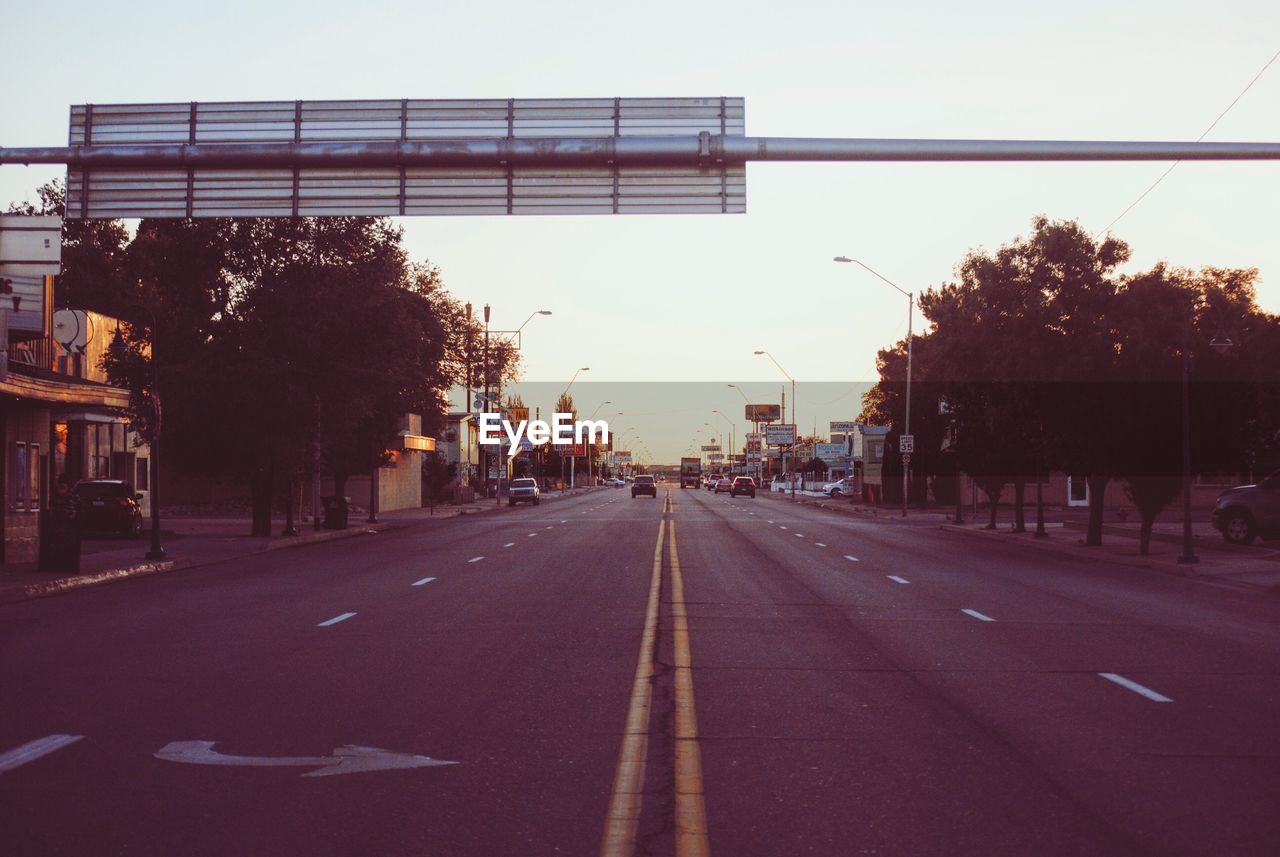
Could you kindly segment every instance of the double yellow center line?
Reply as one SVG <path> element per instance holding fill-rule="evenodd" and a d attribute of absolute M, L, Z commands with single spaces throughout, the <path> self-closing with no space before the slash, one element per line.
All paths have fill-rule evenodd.
<path fill-rule="evenodd" d="M 674 747 L 675 843 L 676 857 L 708 857 L 709 849 L 691 666 L 688 621 L 676 537 L 676 523 L 671 516 L 674 506 L 669 489 L 666 495 L 653 556 L 648 605 L 631 699 L 600 851 L 601 857 L 633 857 L 642 804 L 651 716 L 653 679 L 658 633 L 664 536 L 667 542 L 671 573 L 674 663 L 675 743 Z"/>

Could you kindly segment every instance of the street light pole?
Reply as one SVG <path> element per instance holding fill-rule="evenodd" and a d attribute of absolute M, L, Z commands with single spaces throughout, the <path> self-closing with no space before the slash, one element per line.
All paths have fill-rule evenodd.
<path fill-rule="evenodd" d="M 833 260 L 840 263 L 853 263 L 860 266 L 907 297 L 909 302 L 907 352 L 908 359 L 905 400 L 904 435 L 910 436 L 913 327 L 914 293 L 906 291 L 893 282 L 859 260 L 843 256 L 836 256 Z M 911 453 L 902 452 L 903 475 L 902 518 L 907 516 L 909 481 L 909 467 Z"/>
<path fill-rule="evenodd" d="M 795 474 L 796 464 L 796 451 L 798 443 L 798 420 L 796 394 L 796 382 L 769 352 L 760 350 L 753 352 L 757 355 L 766 355 L 791 383 L 792 394 L 791 411 L 791 423 L 793 427 L 793 439 L 791 447 L 791 460 L 792 464 L 791 481 L 791 491 L 793 502 L 796 498 Z"/>
<path fill-rule="evenodd" d="M 157 358 L 158 320 L 153 310 L 141 304 L 133 304 L 125 308 L 127 312 L 138 308 L 150 316 L 152 322 L 150 356 L 152 380 L 151 388 L 152 416 L 149 435 L 149 496 L 151 525 L 151 545 L 144 558 L 150 560 L 164 560 L 166 553 L 160 542 L 160 510 L 159 471 L 158 467 L 162 416 L 161 400 L 158 388 L 158 363 Z M 109 349 L 118 359 L 126 351 L 118 323 L 115 335 Z"/>

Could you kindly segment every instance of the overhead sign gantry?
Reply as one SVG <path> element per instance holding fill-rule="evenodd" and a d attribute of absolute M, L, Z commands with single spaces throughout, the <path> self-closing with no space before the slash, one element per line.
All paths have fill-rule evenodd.
<path fill-rule="evenodd" d="M 68 165 L 67 217 L 86 218 L 514 214 L 741 213 L 746 207 L 745 164 L 750 161 L 971 161 L 1280 160 L 1280 143 L 844 139 L 746 136 L 743 98 L 658 98 L 206 102 L 72 106 L 68 147 L 0 148 L 0 163 Z"/>

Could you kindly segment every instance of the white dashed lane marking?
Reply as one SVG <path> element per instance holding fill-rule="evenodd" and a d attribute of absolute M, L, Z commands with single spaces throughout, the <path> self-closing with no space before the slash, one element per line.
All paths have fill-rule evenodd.
<path fill-rule="evenodd" d="M 344 621 L 353 617 L 358 614 L 352 612 L 344 613 L 322 622 L 318 623 L 317 627 L 328 627 Z"/>
<path fill-rule="evenodd" d="M 1172 702 L 1172 699 L 1122 676 L 1114 673 L 1099 673 L 1100 676 L 1149 699 L 1158 702 Z"/>
<path fill-rule="evenodd" d="M 909 584 L 909 581 L 901 577 L 894 575 L 887 575 L 888 579 L 900 584 Z"/>
<path fill-rule="evenodd" d="M 419 587 L 431 582 L 435 580 L 435 577 L 425 577 L 413 583 L 412 586 Z"/>
<path fill-rule="evenodd" d="M 827 545 L 823 543 L 815 543 L 817 547 L 823 548 L 827 547 Z"/>
<path fill-rule="evenodd" d="M 509 548 L 515 545 L 515 543 L 514 542 L 510 542 L 503 545 L 504 548 Z"/>
<path fill-rule="evenodd" d="M 857 557 L 850 555 L 846 555 L 843 557 L 847 560 L 854 562 L 858 562 L 860 561 Z"/>
<path fill-rule="evenodd" d="M 468 563 L 474 563 L 482 560 L 486 557 L 482 556 L 477 556 L 468 560 Z"/>
<path fill-rule="evenodd" d="M 994 622 L 994 619 L 971 608 L 964 608 L 960 611 L 976 619 L 987 622 Z"/>
<path fill-rule="evenodd" d="M 536 532 L 532 532 L 526 535 L 528 535 L 528 537 L 534 537 L 538 534 Z"/>

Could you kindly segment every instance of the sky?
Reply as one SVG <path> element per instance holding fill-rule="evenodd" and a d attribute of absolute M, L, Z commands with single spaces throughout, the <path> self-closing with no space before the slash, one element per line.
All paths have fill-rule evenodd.
<path fill-rule="evenodd" d="M 1280 48 L 1280 3 L 1254 2 L 913 3 L 788 2 L 602 4 L 563 2 L 459 4 L 225 2 L 210 8 L 165 2 L 39 4 L 4 0 L 5 85 L 0 86 L 0 145 L 64 145 L 69 105 L 78 103 L 353 98 L 742 96 L 749 136 L 1186 140 L 1197 138 Z M 492 305 L 494 327 L 517 327 L 536 309 L 553 311 L 530 322 L 522 339 L 527 381 L 554 383 L 589 365 L 593 383 L 698 381 L 774 385 L 785 380 L 774 364 L 752 352 L 766 349 L 800 385 L 801 421 L 853 418 L 855 386 L 875 380 L 875 353 L 907 332 L 907 298 L 855 266 L 834 264 L 833 255 L 855 256 L 909 292 L 945 283 L 967 250 L 996 247 L 1027 231 L 1033 215 L 1078 219 L 1090 232 L 1102 230 L 1168 166 L 1147 164 L 750 164 L 745 215 L 402 219 L 409 254 L 439 265 L 448 288 L 462 300 Z M 1262 307 L 1280 312 L 1280 162 L 1183 163 L 1112 230 L 1133 248 L 1130 272 L 1156 264 L 1258 267 Z M 1277 61 L 1215 128 L 1209 140 L 1280 140 L 1280 66 Z M 0 202 L 27 199 L 60 168 L 2 166 Z M 648 441 L 657 458 L 672 458 L 686 447 L 694 420 L 673 413 Z M 849 402 L 806 402 L 804 383 L 848 382 Z"/>

